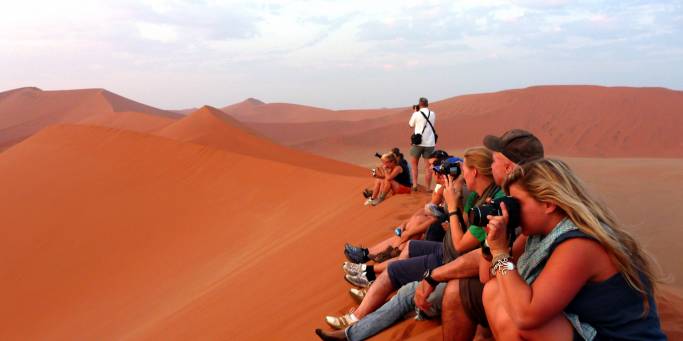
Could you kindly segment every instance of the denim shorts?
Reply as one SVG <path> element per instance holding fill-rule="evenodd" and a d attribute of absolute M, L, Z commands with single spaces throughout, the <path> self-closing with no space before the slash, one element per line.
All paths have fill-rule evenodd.
<path fill-rule="evenodd" d="M 387 269 L 388 274 L 394 289 L 398 289 L 408 283 L 416 281 L 421 281 L 424 274 L 427 269 L 433 269 L 443 264 L 443 243 L 439 242 L 419 240 L 411 240 L 409 243 L 409 259 L 399 260 L 390 263 Z"/>

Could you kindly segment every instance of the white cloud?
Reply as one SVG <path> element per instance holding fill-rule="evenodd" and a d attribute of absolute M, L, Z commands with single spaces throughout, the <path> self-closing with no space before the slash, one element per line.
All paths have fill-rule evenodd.
<path fill-rule="evenodd" d="M 143 22 L 135 23 L 141 37 L 145 39 L 156 41 L 164 43 L 169 43 L 174 42 L 178 40 L 178 35 L 176 27 L 171 25 L 163 24 L 159 24 Z"/>

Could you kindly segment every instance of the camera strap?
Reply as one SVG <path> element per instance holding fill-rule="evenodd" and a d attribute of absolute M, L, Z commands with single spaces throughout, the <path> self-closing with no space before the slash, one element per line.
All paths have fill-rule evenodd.
<path fill-rule="evenodd" d="M 437 135 L 435 130 L 432 124 L 429 120 L 429 118 L 431 115 L 431 109 L 429 112 L 429 116 L 425 115 L 421 110 L 419 110 L 422 115 L 425 119 L 426 121 L 429 125 L 434 133 L 435 137 Z M 424 133 L 424 129 L 425 131 L 427 125 L 424 125 L 423 127 L 422 134 Z"/>

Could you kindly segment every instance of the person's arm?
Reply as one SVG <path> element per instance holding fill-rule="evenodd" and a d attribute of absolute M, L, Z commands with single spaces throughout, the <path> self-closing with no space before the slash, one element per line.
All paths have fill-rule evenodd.
<path fill-rule="evenodd" d="M 518 328 L 525 330 L 538 328 L 562 312 L 579 291 L 595 273 L 595 259 L 605 252 L 598 243 L 590 240 L 576 238 L 562 243 L 554 250 L 537 279 L 529 286 L 522 278 L 517 271 L 508 271 L 504 274 L 499 270 L 495 275 L 502 295 L 505 309 Z M 507 242 L 505 234 L 505 227 L 507 223 L 507 211 L 502 204 L 503 216 L 490 218 L 488 227 L 489 231 L 487 239 L 494 258 L 508 252 Z"/>
<path fill-rule="evenodd" d="M 391 181 L 403 171 L 401 166 L 397 165 L 385 176 L 385 179 Z"/>
<path fill-rule="evenodd" d="M 427 231 L 430 225 L 434 223 L 438 219 L 432 216 L 431 216 L 426 219 L 415 225 L 414 225 L 409 229 L 405 229 L 402 233 L 400 237 L 400 242 L 401 244 L 406 242 L 414 236 L 416 235 L 420 235 Z"/>
<path fill-rule="evenodd" d="M 460 253 L 464 253 L 477 247 L 481 243 L 468 231 L 464 232 L 460 224 L 460 220 L 456 214 L 455 215 L 458 200 L 462 197 L 462 186 L 463 180 L 461 175 L 455 180 L 449 175 L 447 177 L 443 195 L 449 210 L 449 219 L 452 241 L 454 249 Z"/>
<path fill-rule="evenodd" d="M 414 128 L 416 123 L 416 116 L 415 111 L 411 116 L 410 120 L 409 121 L 409 126 L 412 128 Z"/>
<path fill-rule="evenodd" d="M 432 270 L 431 277 L 438 282 L 446 282 L 450 280 L 464 278 L 473 277 L 477 275 L 479 259 L 482 258 L 481 255 L 480 249 L 477 249 L 462 255 L 452 261 Z M 417 307 L 424 311 L 428 310 L 431 304 L 426 300 L 433 291 L 434 287 L 423 279 L 417 286 L 414 300 Z"/>
<path fill-rule="evenodd" d="M 444 186 L 437 183 L 438 189 L 433 192 L 432 195 L 430 203 L 436 205 L 440 204 L 443 200 L 443 198 Z"/>

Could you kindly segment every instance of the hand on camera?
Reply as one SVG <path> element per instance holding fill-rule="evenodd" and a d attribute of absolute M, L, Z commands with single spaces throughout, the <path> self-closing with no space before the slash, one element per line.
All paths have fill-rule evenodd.
<path fill-rule="evenodd" d="M 445 176 L 445 181 L 443 194 L 444 198 L 449 210 L 454 210 L 458 207 L 457 202 L 462 194 L 462 189 L 463 179 L 460 175 L 456 180 L 450 175 Z"/>
<path fill-rule="evenodd" d="M 504 203 L 500 204 L 502 215 L 500 216 L 486 216 L 489 222 L 486 228 L 487 236 L 486 241 L 491 251 L 492 255 L 508 252 L 508 243 L 506 231 L 509 219 L 508 210 Z"/>

